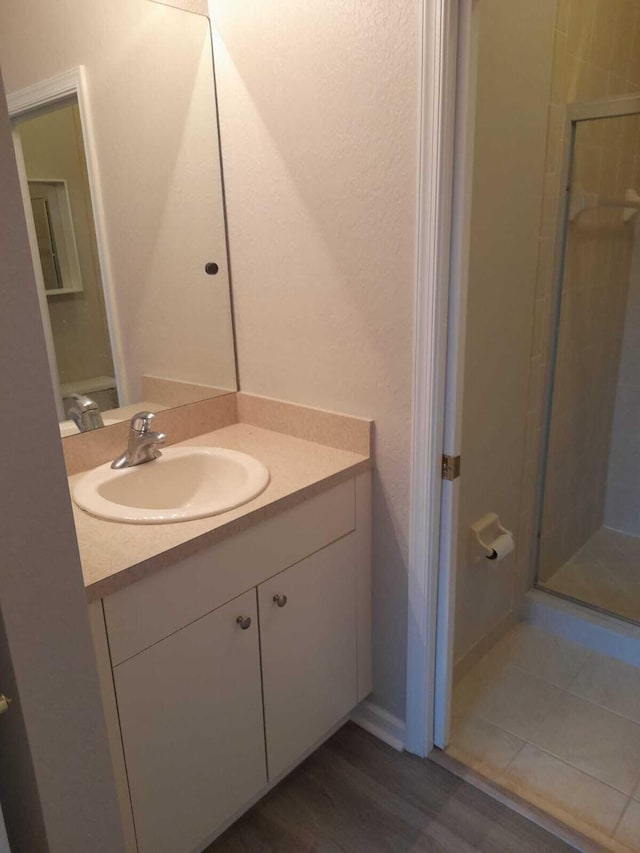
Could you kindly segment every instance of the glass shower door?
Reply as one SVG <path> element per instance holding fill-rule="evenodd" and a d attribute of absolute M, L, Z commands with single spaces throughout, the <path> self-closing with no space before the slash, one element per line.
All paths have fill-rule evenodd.
<path fill-rule="evenodd" d="M 568 125 L 570 178 L 564 221 L 564 259 L 552 319 L 550 357 L 552 378 L 544 433 L 537 569 L 537 587 L 640 623 L 640 230 L 640 114 L 597 115 L 619 109 L 613 102 Z"/>

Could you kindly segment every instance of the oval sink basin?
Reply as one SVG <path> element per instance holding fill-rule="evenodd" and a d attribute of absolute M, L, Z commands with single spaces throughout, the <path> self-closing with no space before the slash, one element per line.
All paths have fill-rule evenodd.
<path fill-rule="evenodd" d="M 237 507 L 253 499 L 265 489 L 270 479 L 269 471 L 261 462 L 247 454 L 222 448 L 196 447 L 170 448 L 163 450 L 159 459 L 129 468 L 114 470 L 108 463 L 93 470 L 77 480 L 72 491 L 73 500 L 80 507 L 95 516 L 119 522 L 147 524 L 169 523 L 197 519 L 221 513 Z"/>

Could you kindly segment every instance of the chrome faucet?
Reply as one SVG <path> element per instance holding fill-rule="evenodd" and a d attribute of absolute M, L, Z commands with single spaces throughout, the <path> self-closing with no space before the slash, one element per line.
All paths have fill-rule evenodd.
<path fill-rule="evenodd" d="M 104 426 L 103 420 L 98 406 L 96 402 L 87 396 L 74 393 L 70 395 L 73 402 L 68 411 L 68 415 L 76 425 L 80 432 L 85 432 L 100 428 Z"/>
<path fill-rule="evenodd" d="M 112 462 L 111 468 L 118 469 L 134 466 L 155 460 L 162 455 L 158 447 L 166 441 L 165 433 L 151 431 L 150 426 L 152 420 L 155 416 L 150 412 L 140 412 L 131 417 L 127 450 Z"/>

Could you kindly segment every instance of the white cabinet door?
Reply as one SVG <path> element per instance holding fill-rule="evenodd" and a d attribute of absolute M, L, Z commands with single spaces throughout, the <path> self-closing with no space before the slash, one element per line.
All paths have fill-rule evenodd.
<path fill-rule="evenodd" d="M 258 586 L 266 735 L 269 778 L 273 781 L 357 704 L 355 534 L 350 534 Z"/>
<path fill-rule="evenodd" d="M 266 776 L 256 599 L 253 589 L 114 668 L 114 675 L 139 853 L 186 853 L 193 850 L 258 792 L 266 784 Z M 238 617 L 252 620 L 243 626 L 237 622 Z"/>

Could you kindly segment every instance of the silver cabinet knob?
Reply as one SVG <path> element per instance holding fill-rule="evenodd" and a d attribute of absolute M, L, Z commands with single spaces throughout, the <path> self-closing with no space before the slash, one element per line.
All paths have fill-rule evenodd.
<path fill-rule="evenodd" d="M 286 595 L 275 594 L 273 598 L 274 603 L 280 608 L 284 607 L 287 603 L 288 599 Z"/>
<path fill-rule="evenodd" d="M 246 617 L 238 616 L 236 620 L 237 624 L 240 625 L 242 630 L 246 630 L 251 627 L 252 621 L 250 617 Z"/>

